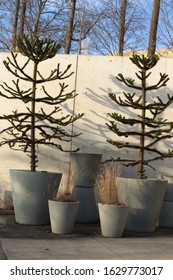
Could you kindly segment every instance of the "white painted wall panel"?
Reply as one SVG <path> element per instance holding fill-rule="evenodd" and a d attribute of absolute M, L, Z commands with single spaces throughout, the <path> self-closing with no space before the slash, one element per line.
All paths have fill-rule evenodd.
<path fill-rule="evenodd" d="M 127 77 L 135 77 L 134 72 L 138 70 L 130 61 L 128 57 L 93 56 L 57 55 L 54 59 L 44 62 L 41 70 L 46 76 L 51 69 L 56 67 L 59 61 L 63 70 L 68 64 L 72 64 L 72 70 L 76 73 L 66 81 L 69 86 L 69 90 L 76 88 L 78 95 L 74 101 L 70 101 L 63 105 L 64 109 L 71 113 L 73 112 L 73 105 L 75 105 L 75 112 L 80 113 L 85 113 L 84 117 L 75 123 L 74 128 L 74 132 L 83 132 L 80 137 L 73 139 L 73 147 L 79 147 L 82 152 L 89 152 L 102 153 L 104 160 L 112 156 L 122 155 L 124 153 L 130 156 L 135 156 L 134 152 L 124 151 L 116 151 L 114 147 L 107 143 L 106 139 L 110 137 L 115 137 L 108 130 L 105 124 L 108 119 L 107 114 L 113 110 L 117 110 L 123 114 L 130 115 L 132 111 L 125 108 L 119 108 L 108 98 L 108 92 L 116 92 L 122 95 L 122 91 L 129 91 L 114 78 L 118 73 L 122 73 Z M 12 151 L 6 146 L 2 146 L 0 150 L 1 159 L 0 164 L 0 190 L 10 189 L 9 169 L 14 168 L 25 169 L 29 169 L 29 158 L 21 152 Z M 39 165 L 38 170 L 57 171 L 67 173 L 69 157 L 68 153 L 64 153 L 55 149 L 40 146 L 38 155 L 39 157 Z M 165 99 L 165 93 L 173 93 L 173 58 L 162 58 L 154 69 L 150 78 L 151 83 L 157 82 L 160 72 L 167 72 L 170 76 L 170 80 L 165 88 L 156 93 Z M 0 97 L 0 109 L 1 115 L 5 113 L 8 114 L 13 110 L 18 109 L 23 109 L 22 105 L 13 100 L 7 100 Z M 0 53 L 0 83 L 7 82 L 9 85 L 14 77 L 7 71 L 2 62 L 10 54 L 4 53 Z M 154 165 L 157 169 L 167 172 L 171 172 L 173 159 L 155 163 Z M 173 143 L 171 140 L 159 144 L 159 149 L 173 148 Z M 56 93 L 59 81 L 55 82 L 49 83 L 48 88 L 52 91 Z M 164 116 L 173 120 L 172 108 L 170 108 Z M 127 169 L 124 173 L 135 176 L 136 170 Z M 6 124 L 0 120 L 0 129 L 3 129 Z M 19 55 L 21 63 L 26 59 Z M 151 171 L 148 172 L 148 176 L 156 174 Z M 22 82 L 22 86 L 27 87 L 26 83 Z M 155 96 L 152 92 L 151 97 Z M 136 141 L 133 137 L 132 141 Z M 41 88 L 39 91 L 41 95 Z"/>

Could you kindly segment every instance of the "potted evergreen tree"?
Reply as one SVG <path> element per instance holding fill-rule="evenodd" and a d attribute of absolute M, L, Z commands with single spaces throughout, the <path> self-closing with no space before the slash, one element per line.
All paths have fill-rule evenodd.
<path fill-rule="evenodd" d="M 147 178 L 146 172 L 146 168 L 150 168 L 154 169 L 152 162 L 169 158 L 173 156 L 173 151 L 169 150 L 165 151 L 161 151 L 157 144 L 161 141 L 172 138 L 171 132 L 173 127 L 173 122 L 164 119 L 162 114 L 173 101 L 173 96 L 167 95 L 167 100 L 163 101 L 159 96 L 151 97 L 159 89 L 166 86 L 169 79 L 167 74 L 160 74 L 159 80 L 156 84 L 150 85 L 148 81 L 152 73 L 152 69 L 156 66 L 159 60 L 158 56 L 154 55 L 149 57 L 134 55 L 129 59 L 139 70 L 135 74 L 140 83 L 136 83 L 134 79 L 124 77 L 121 73 L 116 77 L 119 82 L 131 89 L 136 91 L 132 93 L 123 92 L 123 98 L 113 93 L 109 93 L 109 97 L 122 108 L 130 108 L 134 111 L 129 113 L 128 117 L 117 112 L 109 113 L 110 120 L 107 124 L 108 128 L 117 136 L 122 138 L 122 142 L 115 139 L 108 139 L 108 142 L 117 148 L 123 150 L 127 149 L 137 151 L 137 156 L 118 157 L 113 159 L 115 161 L 120 161 L 127 167 L 137 167 L 137 178 L 120 178 L 121 190 L 121 198 L 126 201 L 130 208 L 127 222 L 125 228 L 128 230 L 146 232 L 150 232 L 155 231 L 157 222 L 166 188 L 167 182 L 166 180 L 153 179 Z M 127 140 L 133 135 L 138 141 L 131 143 Z"/>
<path fill-rule="evenodd" d="M 61 104 L 76 96 L 75 90 L 65 93 L 68 86 L 63 81 L 70 77 L 74 72 L 69 72 L 71 65 L 68 65 L 63 72 L 58 64 L 56 69 L 52 70 L 49 75 L 45 77 L 41 72 L 42 62 L 46 61 L 54 57 L 57 53 L 61 46 L 50 39 L 42 39 L 38 37 L 34 39 L 30 39 L 26 36 L 17 39 L 17 48 L 20 54 L 26 57 L 26 61 L 21 66 L 18 59 L 19 54 L 11 51 L 11 56 L 4 61 L 5 68 L 17 78 L 13 83 L 13 87 L 3 82 L 0 96 L 12 100 L 19 100 L 21 103 L 29 105 L 24 112 L 14 111 L 10 114 L 1 116 L 0 119 L 8 121 L 10 125 L 4 128 L 0 133 L 4 135 L 3 139 L 0 144 L 1 146 L 7 144 L 11 149 L 23 151 L 30 159 L 31 170 L 10 170 L 10 174 L 13 194 L 15 216 L 17 223 L 37 225 L 38 224 L 49 224 L 48 199 L 59 185 L 61 178 L 61 174 L 37 171 L 38 158 L 37 147 L 41 145 L 46 145 L 49 147 L 54 147 L 62 151 L 64 150 L 60 142 L 70 142 L 72 138 L 77 136 L 77 134 L 71 134 L 63 128 L 74 122 L 82 116 L 82 114 L 72 115 L 64 115 L 62 109 Z M 58 93 L 54 93 L 50 94 L 46 89 L 45 84 L 56 80 L 61 82 L 58 84 L 60 87 Z M 28 88 L 21 87 L 21 80 L 29 84 Z M 38 88 L 41 84 L 43 94 L 38 96 Z M 29 71 L 29 65 L 33 71 Z"/>

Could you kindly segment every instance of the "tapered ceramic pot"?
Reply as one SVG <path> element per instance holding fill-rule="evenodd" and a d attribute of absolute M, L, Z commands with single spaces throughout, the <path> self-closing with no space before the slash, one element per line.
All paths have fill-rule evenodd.
<path fill-rule="evenodd" d="M 163 201 L 159 218 L 159 226 L 162 227 L 173 227 L 173 176 L 169 175 L 160 175 L 159 178 L 163 179 L 168 181 L 168 182 L 165 194 Z"/>
<path fill-rule="evenodd" d="M 125 202 L 129 207 L 129 212 L 125 227 L 126 230 L 138 232 L 153 232 L 156 230 L 156 226 L 158 221 L 165 193 L 167 185 L 167 180 L 151 179 L 142 179 L 124 178 L 120 177 L 119 180 L 119 199 Z"/>
<path fill-rule="evenodd" d="M 73 191 L 75 195 L 76 200 L 80 201 L 80 204 L 78 212 L 76 218 L 76 222 L 81 223 L 94 223 L 99 221 L 98 207 L 96 202 L 94 188 L 81 187 L 77 186 L 73 188 Z"/>
<path fill-rule="evenodd" d="M 164 198 L 163 200 L 165 201 L 169 201 L 173 202 L 173 176 L 169 175 L 158 175 L 158 178 L 162 180 L 166 180 L 168 181 L 165 193 Z"/>
<path fill-rule="evenodd" d="M 104 237 L 122 237 L 124 229 L 128 214 L 129 208 L 127 205 L 110 205 L 98 203 L 99 214 L 100 220 L 101 232 Z"/>
<path fill-rule="evenodd" d="M 77 217 L 76 216 L 76 221 L 80 223 L 89 223 L 98 222 L 98 209 L 96 201 L 95 196 L 94 188 L 96 175 L 98 171 L 100 163 L 102 156 L 101 154 L 85 153 L 70 153 L 70 165 L 72 180 L 72 185 L 74 186 L 74 190 L 76 197 L 77 200 L 80 201 L 80 205 Z"/>
<path fill-rule="evenodd" d="M 19 170 L 11 169 L 10 172 L 11 185 L 12 189 L 14 209 L 15 215 L 15 219 L 17 223 L 29 225 L 45 225 L 50 224 L 50 219 L 48 205 L 48 199 L 54 196 L 55 192 L 58 188 L 61 180 L 62 174 L 58 173 L 50 172 L 46 172 L 36 171 L 36 172 L 24 170 Z"/>
<path fill-rule="evenodd" d="M 70 165 L 72 176 L 73 182 L 73 186 L 88 187 L 93 187 L 95 183 L 96 174 L 98 170 L 100 161 L 101 161 L 102 156 L 101 154 L 83 153 L 70 153 Z"/>
<path fill-rule="evenodd" d="M 53 233 L 60 234 L 68 234 L 72 233 L 76 217 L 79 206 L 80 203 L 78 201 L 72 202 L 61 202 L 57 201 L 49 200 L 49 209 L 50 215 L 51 229 Z"/>
<path fill-rule="evenodd" d="M 172 229 L 173 225 L 173 201 L 163 201 L 163 202 L 159 218 L 159 226 L 162 227 L 171 227 Z"/>

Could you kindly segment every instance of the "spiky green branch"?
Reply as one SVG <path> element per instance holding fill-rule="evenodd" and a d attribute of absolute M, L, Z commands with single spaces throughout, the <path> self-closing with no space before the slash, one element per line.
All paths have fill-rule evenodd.
<path fill-rule="evenodd" d="M 18 54 L 12 52 L 11 57 L 4 61 L 4 64 L 7 70 L 14 75 L 17 79 L 15 82 L 13 79 L 13 87 L 4 82 L 1 86 L 2 90 L 0 94 L 1 97 L 9 99 L 16 99 L 24 103 L 28 103 L 30 106 L 26 107 L 26 111 L 22 112 L 14 111 L 10 114 L 1 116 L 0 119 L 6 120 L 10 123 L 9 127 L 2 129 L 0 133 L 4 135 L 0 145 L 8 145 L 11 149 L 23 151 L 30 157 L 31 168 L 32 172 L 36 170 L 38 160 L 36 148 L 37 145 L 45 145 L 54 147 L 64 152 L 64 149 L 61 142 L 68 142 L 72 141 L 72 137 L 76 137 L 80 134 L 68 133 L 64 128 L 73 123 L 83 116 L 83 114 L 71 115 L 62 115 L 62 108 L 60 105 L 68 100 L 77 97 L 75 91 L 66 92 L 68 86 L 64 83 L 59 82 L 59 90 L 56 89 L 56 93 L 50 94 L 45 87 L 45 83 L 60 80 L 64 80 L 70 77 L 74 73 L 69 71 L 72 65 L 68 65 L 62 72 L 60 69 L 60 64 L 58 63 L 57 68 L 51 71 L 47 77 L 43 76 L 38 68 L 41 62 L 54 57 L 57 53 L 60 47 L 61 46 L 49 39 L 43 39 L 37 38 L 33 41 L 28 39 L 28 37 L 24 36 L 22 38 L 18 38 L 17 45 L 19 52 L 28 58 L 21 66 L 18 61 Z M 39 108 L 41 112 L 37 112 L 37 104 L 46 104 L 51 106 L 48 114 L 43 108 Z M 21 89 L 20 80 L 24 80 L 30 84 L 30 87 L 26 89 Z M 42 88 L 44 95 L 40 97 L 38 96 L 37 87 L 38 84 L 43 84 Z M 32 73 L 27 71 L 29 63 L 32 63 Z M 39 134 L 39 138 L 35 136 Z"/>
<path fill-rule="evenodd" d="M 167 99 L 165 102 L 157 95 L 154 100 L 150 101 L 147 99 L 149 94 L 151 96 L 151 91 L 159 89 L 166 86 L 169 79 L 167 74 L 160 74 L 158 82 L 153 85 L 148 86 L 147 80 L 152 73 L 152 69 L 156 66 L 159 60 L 158 56 L 145 57 L 145 56 L 134 55 L 130 59 L 132 63 L 136 65 L 139 71 L 135 74 L 139 82 L 137 84 L 134 79 L 124 77 L 123 74 L 118 74 L 117 80 L 124 84 L 129 88 L 139 90 L 133 93 L 123 92 L 123 97 L 119 97 L 115 94 L 109 92 L 109 97 L 117 104 L 123 107 L 128 107 L 135 111 L 133 112 L 141 112 L 136 114 L 136 116 L 132 118 L 131 116 L 127 117 L 117 112 L 109 113 L 108 115 L 111 119 L 106 125 L 114 134 L 125 139 L 124 141 L 119 141 L 108 138 L 108 142 L 120 149 L 133 149 L 138 151 L 138 158 L 136 159 L 122 158 L 110 159 L 116 161 L 122 161 L 125 166 L 138 166 L 138 178 L 144 178 L 146 177 L 144 165 L 154 169 L 154 168 L 150 163 L 157 160 L 164 160 L 162 159 L 173 157 L 173 150 L 168 149 L 166 153 L 160 150 L 156 147 L 154 147 L 157 143 L 173 137 L 171 133 L 173 128 L 173 123 L 162 117 L 162 113 L 173 103 L 173 96 L 167 93 Z M 138 144 L 128 143 L 128 136 L 135 136 L 138 140 Z M 146 151 L 154 155 L 146 160 L 145 155 Z M 139 131 L 136 130 L 136 124 L 139 128 Z M 132 128 L 129 132 L 128 125 Z M 124 130 L 122 129 L 122 125 L 125 125 Z M 121 130 L 119 127 L 121 123 Z"/>

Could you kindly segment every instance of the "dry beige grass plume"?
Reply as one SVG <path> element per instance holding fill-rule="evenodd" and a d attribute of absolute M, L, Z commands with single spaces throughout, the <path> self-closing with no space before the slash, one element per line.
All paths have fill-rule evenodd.
<path fill-rule="evenodd" d="M 101 166 L 98 173 L 96 177 L 96 189 L 98 196 L 99 201 L 104 204 L 110 204 L 108 205 L 115 204 L 125 204 L 118 200 L 118 190 L 119 184 L 118 180 L 120 175 L 120 169 L 118 165 L 113 162 L 109 163 L 106 163 Z"/>

